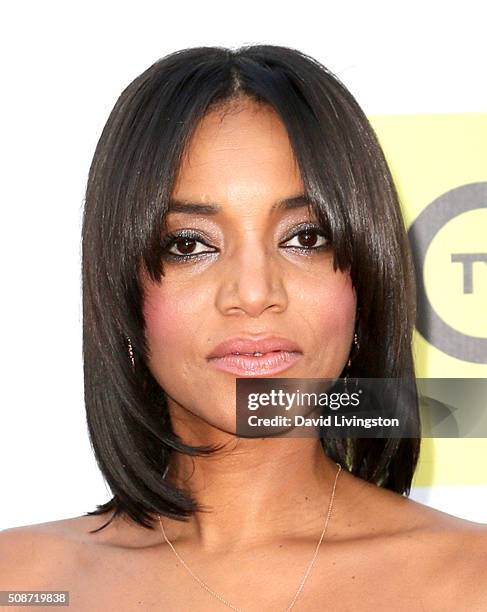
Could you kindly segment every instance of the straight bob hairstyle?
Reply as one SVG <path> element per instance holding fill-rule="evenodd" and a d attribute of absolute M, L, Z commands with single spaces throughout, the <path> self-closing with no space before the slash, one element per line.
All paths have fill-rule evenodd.
<path fill-rule="evenodd" d="M 396 189 L 376 135 L 357 102 L 336 76 L 314 59 L 295 49 L 271 45 L 248 45 L 235 50 L 219 47 L 188 48 L 170 54 L 150 66 L 122 92 L 110 115 L 99 140 L 89 172 L 82 230 L 83 336 L 84 384 L 88 430 L 97 462 L 112 493 L 112 499 L 87 515 L 114 511 L 106 526 L 119 514 L 151 529 L 156 513 L 186 522 L 195 511 L 205 511 L 192 496 L 162 478 L 173 451 L 201 457 L 222 447 L 194 447 L 184 444 L 172 430 L 164 390 L 157 384 L 146 364 L 148 352 L 142 309 L 141 265 L 153 281 L 163 282 L 161 234 L 175 177 L 194 129 L 209 110 L 227 110 L 232 102 L 247 98 L 273 108 L 285 125 L 311 208 L 332 239 L 335 270 L 349 270 L 357 293 L 359 349 L 346 373 L 352 377 L 415 379 L 411 342 L 416 310 L 413 264 Z M 419 455 L 420 437 L 413 438 L 321 440 L 325 453 L 352 474 L 384 488 L 408 495 Z M 406 416 L 420 428 L 417 394 Z M 128 353 L 128 337 L 133 348 L 134 368 Z"/>

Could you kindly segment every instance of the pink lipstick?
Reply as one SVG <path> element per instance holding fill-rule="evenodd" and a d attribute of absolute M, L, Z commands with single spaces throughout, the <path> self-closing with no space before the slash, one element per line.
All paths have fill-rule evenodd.
<path fill-rule="evenodd" d="M 232 338 L 221 343 L 207 356 L 209 363 L 216 368 L 234 374 L 239 377 L 268 376 L 281 372 L 289 368 L 302 357 L 302 351 L 297 344 L 285 338 L 274 336 L 257 340 L 243 337 Z"/>

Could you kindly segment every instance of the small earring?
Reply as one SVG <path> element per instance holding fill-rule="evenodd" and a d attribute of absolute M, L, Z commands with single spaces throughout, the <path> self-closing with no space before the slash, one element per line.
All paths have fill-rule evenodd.
<path fill-rule="evenodd" d="M 135 363 L 133 349 L 130 338 L 128 337 L 127 336 L 128 350 L 129 356 L 132 366 L 133 369 L 135 369 Z"/>
<path fill-rule="evenodd" d="M 355 354 L 356 354 L 359 349 L 360 345 L 357 332 L 354 333 L 352 348 L 350 352 L 349 359 L 347 365 L 347 370 L 344 379 L 344 384 L 345 392 L 348 393 L 349 391 L 347 383 L 348 383 L 348 374 L 352 364 L 352 349 Z"/>
<path fill-rule="evenodd" d="M 357 353 L 360 347 L 360 345 L 357 332 L 354 333 L 353 344 L 354 352 Z M 349 359 L 347 365 L 349 369 L 351 367 L 352 359 L 351 355 L 352 351 L 350 351 L 350 354 Z"/>
<path fill-rule="evenodd" d="M 355 347 L 355 353 L 357 353 L 360 347 L 360 345 L 358 337 L 358 333 L 356 332 L 355 331 L 354 336 L 353 343 Z"/>

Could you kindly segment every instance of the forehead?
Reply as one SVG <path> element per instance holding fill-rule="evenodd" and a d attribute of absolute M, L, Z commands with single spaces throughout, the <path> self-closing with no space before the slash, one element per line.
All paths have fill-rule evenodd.
<path fill-rule="evenodd" d="M 201 202 L 243 200 L 247 199 L 274 200 L 303 192 L 300 174 L 285 127 L 276 112 L 268 106 L 249 101 L 243 101 L 224 108 L 211 111 L 201 120 L 192 137 L 183 157 L 172 194 L 175 199 L 195 199 Z"/>

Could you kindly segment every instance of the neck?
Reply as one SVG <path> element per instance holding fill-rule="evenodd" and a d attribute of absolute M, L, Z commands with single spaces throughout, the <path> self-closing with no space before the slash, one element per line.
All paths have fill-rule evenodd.
<path fill-rule="evenodd" d="M 227 434 L 225 438 L 232 450 L 219 451 L 208 457 L 191 457 L 178 453 L 172 456 L 166 479 L 192 495 L 204 507 L 204 512 L 198 512 L 187 522 L 176 521 L 163 517 L 164 531 L 171 542 L 193 541 L 201 550 L 217 552 L 243 549 L 291 537 L 315 538 L 323 529 L 338 468 L 335 462 L 326 456 L 318 438 L 263 438 L 255 439 L 237 438 Z M 207 435 L 203 440 L 193 430 L 191 436 L 177 432 L 181 439 L 188 444 L 199 445 L 222 441 L 222 431 L 209 440 Z"/>

